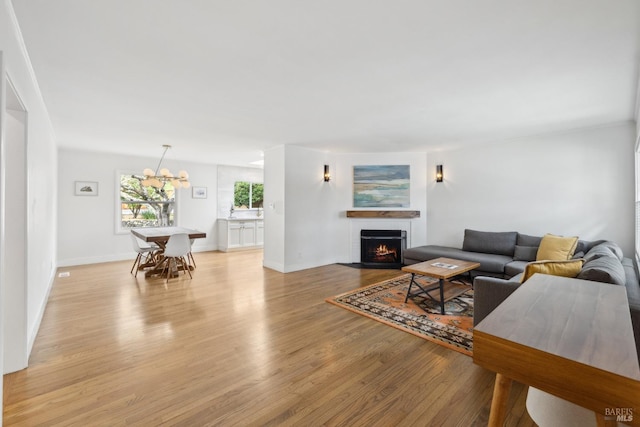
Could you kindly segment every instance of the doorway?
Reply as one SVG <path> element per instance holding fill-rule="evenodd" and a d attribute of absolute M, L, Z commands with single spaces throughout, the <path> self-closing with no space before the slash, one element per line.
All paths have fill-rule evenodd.
<path fill-rule="evenodd" d="M 0 275 L 0 284 L 2 292 L 2 312 L 3 374 L 27 368 L 29 351 L 28 344 L 28 313 L 27 242 L 27 154 L 27 111 L 8 75 L 5 72 L 5 107 L 2 134 L 2 146 L 0 150 L 0 165 L 2 169 L 0 173 L 0 230 L 2 231 L 0 253 L 2 260 Z"/>

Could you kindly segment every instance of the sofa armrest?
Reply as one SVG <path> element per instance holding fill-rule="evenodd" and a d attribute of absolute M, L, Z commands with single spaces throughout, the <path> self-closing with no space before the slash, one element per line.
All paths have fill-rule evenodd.
<path fill-rule="evenodd" d="M 493 277 L 479 276 L 475 277 L 474 282 L 474 326 L 480 322 L 520 286 L 519 275 L 510 280 L 507 280 Z"/>

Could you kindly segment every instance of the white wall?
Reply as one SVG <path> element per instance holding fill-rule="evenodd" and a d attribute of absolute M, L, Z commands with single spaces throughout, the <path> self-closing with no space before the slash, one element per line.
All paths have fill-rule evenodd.
<path fill-rule="evenodd" d="M 356 262 L 352 255 L 353 234 L 358 227 L 353 224 L 362 220 L 346 218 L 346 210 L 353 210 L 353 165 L 381 165 L 404 164 L 410 165 L 411 177 L 410 210 L 420 210 L 421 218 L 410 221 L 409 240 L 412 245 L 426 244 L 426 153 L 340 154 L 330 154 L 320 151 L 294 146 L 282 146 L 265 153 L 265 236 L 264 265 L 279 271 L 288 272 L 339 262 Z M 330 164 L 331 182 L 323 182 L 323 169 L 325 164 Z M 380 219 L 381 227 L 392 228 L 399 222 L 389 219 Z"/>
<path fill-rule="evenodd" d="M 426 244 L 427 236 L 426 214 L 427 210 L 427 194 L 426 190 L 427 180 L 431 178 L 426 168 L 427 162 L 427 153 L 358 153 L 336 155 L 337 175 L 335 179 L 338 192 L 337 208 L 340 221 L 336 226 L 340 227 L 339 235 L 349 242 L 341 244 L 338 259 L 342 262 L 359 262 L 359 230 L 363 228 L 380 229 L 407 229 L 407 247 L 413 247 Z M 346 218 L 346 210 L 367 210 L 353 207 L 353 167 L 360 165 L 410 165 L 410 207 L 401 210 L 420 210 L 420 218 L 408 220 L 379 219 L 375 220 Z M 380 210 L 374 208 L 369 210 Z"/>
<path fill-rule="evenodd" d="M 26 319 L 27 329 L 27 354 L 31 351 L 46 304 L 48 294 L 54 279 L 56 260 L 56 241 L 57 223 L 56 219 L 57 193 L 56 179 L 57 157 L 56 145 L 49 117 L 33 74 L 15 18 L 10 0 L 0 1 L 0 48 L 3 65 L 6 75 L 0 76 L 4 87 L 6 78 L 10 79 L 27 112 L 27 150 L 26 177 L 7 177 L 6 185 L 10 185 L 11 179 L 26 179 L 27 189 L 23 199 L 18 202 L 27 208 L 26 233 L 27 268 L 26 299 L 21 315 L 22 320 Z M 6 87 L 1 92 L 3 109 L 6 101 Z M 15 209 L 10 200 L 6 200 L 5 210 Z M 3 247 L 12 248 L 15 242 L 5 241 Z M 10 322 L 16 319 L 2 319 Z M 6 136 L 2 135 L 3 143 Z M 0 283 L 3 288 L 6 283 Z"/>
<path fill-rule="evenodd" d="M 59 153 L 59 169 L 58 182 L 59 188 L 58 243 L 59 265 L 63 266 L 93 263 L 127 259 L 133 259 L 134 255 L 129 234 L 116 234 L 116 199 L 119 189 L 116 178 L 118 171 L 136 173 L 141 173 L 145 167 L 155 168 L 162 152 L 159 146 L 158 156 L 146 158 L 75 150 L 61 149 Z M 163 166 L 175 171 L 186 169 L 192 186 L 207 187 L 207 199 L 193 199 L 191 188 L 179 190 L 176 205 L 177 225 L 197 229 L 207 233 L 207 239 L 197 239 L 194 243 L 194 252 L 217 249 L 217 233 L 215 229 L 215 222 L 217 214 L 217 166 L 190 162 L 174 161 L 169 156 L 163 162 Z M 99 185 L 99 196 L 74 196 L 74 181 L 96 181 Z"/>
<path fill-rule="evenodd" d="M 279 146 L 265 151 L 264 156 L 264 221 L 265 225 L 264 236 L 264 245 L 263 264 L 264 266 L 281 272 L 285 270 L 285 213 L 284 209 L 285 193 L 285 146 Z"/>
<path fill-rule="evenodd" d="M 427 218 L 429 243 L 461 247 L 465 228 L 495 231 L 516 231 L 536 235 L 551 233 L 569 236 L 576 235 L 585 240 L 608 239 L 618 242 L 627 256 L 633 255 L 634 223 L 634 154 L 635 124 L 630 122 L 613 126 L 552 135 L 524 138 L 516 140 L 455 150 L 429 153 L 429 169 L 434 169 L 437 163 L 443 163 L 445 179 L 443 183 L 428 182 L 427 190 L 429 203 Z"/>
<path fill-rule="evenodd" d="M 289 272 L 329 264 L 335 262 L 332 243 L 335 232 L 333 213 L 335 209 L 331 185 L 323 181 L 323 169 L 328 160 L 325 152 L 287 145 L 274 148 L 265 152 L 264 182 L 265 186 L 265 209 L 264 213 L 265 223 L 264 265 L 281 272 Z"/>
<path fill-rule="evenodd" d="M 334 224 L 337 219 L 336 199 L 338 192 L 333 184 L 336 181 L 324 182 L 324 165 L 329 162 L 327 152 L 292 146 L 285 146 L 285 196 L 284 200 L 285 220 L 285 272 L 300 270 L 336 262 L 336 240 L 339 235 Z M 269 227 L 269 223 L 265 223 L 265 228 Z"/>

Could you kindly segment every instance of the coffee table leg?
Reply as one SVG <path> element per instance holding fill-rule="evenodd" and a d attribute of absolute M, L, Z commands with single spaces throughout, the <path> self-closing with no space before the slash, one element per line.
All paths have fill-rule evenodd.
<path fill-rule="evenodd" d="M 407 302 L 410 295 L 411 289 L 414 282 L 415 274 L 416 273 L 412 273 L 410 284 L 409 288 L 406 295 L 405 300 L 404 302 L 406 303 Z"/>
<path fill-rule="evenodd" d="M 441 308 L 441 314 L 443 315 L 445 314 L 445 310 L 444 291 L 444 279 L 439 279 L 440 300 Z"/>

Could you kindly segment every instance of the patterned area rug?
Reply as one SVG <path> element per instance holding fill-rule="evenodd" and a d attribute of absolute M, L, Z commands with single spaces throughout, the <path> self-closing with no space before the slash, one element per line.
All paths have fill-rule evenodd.
<path fill-rule="evenodd" d="M 467 355 L 472 356 L 473 306 L 473 291 L 470 286 L 467 292 L 445 303 L 445 315 L 440 315 L 440 304 L 424 295 L 410 297 L 406 304 L 404 300 L 410 283 L 410 274 L 393 279 L 388 280 L 355 290 L 327 299 L 328 302 L 415 335 Z M 435 279 L 419 277 L 418 281 L 425 285 L 435 284 Z M 438 295 L 436 290 L 431 294 Z"/>

